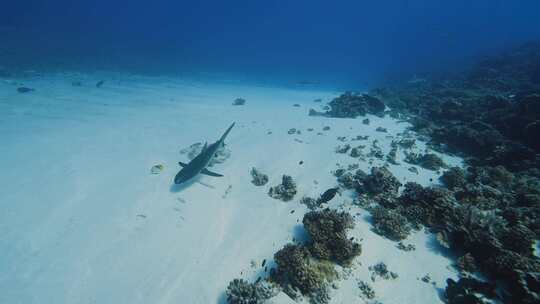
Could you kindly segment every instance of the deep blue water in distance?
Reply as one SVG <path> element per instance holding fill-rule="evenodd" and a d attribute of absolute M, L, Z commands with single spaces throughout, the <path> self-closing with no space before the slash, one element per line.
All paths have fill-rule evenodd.
<path fill-rule="evenodd" d="M 245 0 L 225 1 L 138 0 L 124 1 L 87 1 L 47 0 L 11 1 L 2 0 L 0 12 L 0 67 L 10 66 L 40 69 L 111 69 L 153 74 L 176 74 L 203 73 L 223 75 L 228 74 L 251 80 L 284 82 L 291 81 L 313 81 L 341 86 L 364 87 L 388 78 L 409 77 L 433 70 L 457 69 L 471 59 L 519 43 L 540 38 L 540 1 L 464 0 L 447 1 L 435 0 L 385 1 L 249 1 Z"/>

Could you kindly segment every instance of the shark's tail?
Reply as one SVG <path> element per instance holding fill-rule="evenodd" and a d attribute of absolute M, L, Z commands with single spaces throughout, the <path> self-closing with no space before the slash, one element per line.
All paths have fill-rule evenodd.
<path fill-rule="evenodd" d="M 234 126 L 235 124 L 235 123 L 234 121 L 231 125 L 225 132 L 220 139 L 221 142 L 223 142 L 228 134 Z"/>

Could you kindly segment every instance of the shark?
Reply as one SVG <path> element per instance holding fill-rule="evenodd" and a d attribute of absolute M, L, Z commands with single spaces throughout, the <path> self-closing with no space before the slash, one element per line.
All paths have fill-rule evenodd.
<path fill-rule="evenodd" d="M 179 162 L 179 164 L 182 168 L 176 175 L 174 179 L 174 184 L 180 184 L 184 183 L 193 178 L 199 174 L 204 174 L 210 176 L 217 177 L 221 177 L 224 175 L 217 173 L 213 172 L 207 169 L 208 165 L 220 147 L 224 146 L 224 141 L 227 136 L 235 124 L 234 121 L 221 137 L 219 140 L 214 143 L 209 145 L 206 143 L 200 153 L 188 163 Z"/>

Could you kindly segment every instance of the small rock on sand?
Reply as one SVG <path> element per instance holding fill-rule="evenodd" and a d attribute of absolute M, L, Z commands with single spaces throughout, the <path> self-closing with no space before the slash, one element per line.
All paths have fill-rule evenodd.
<path fill-rule="evenodd" d="M 246 102 L 246 100 L 242 98 L 236 98 L 233 103 L 233 105 L 237 105 L 236 106 L 240 105 L 244 105 Z"/>
<path fill-rule="evenodd" d="M 26 87 L 21 87 L 17 88 L 17 91 L 20 93 L 26 93 L 34 91 L 34 89 Z"/>

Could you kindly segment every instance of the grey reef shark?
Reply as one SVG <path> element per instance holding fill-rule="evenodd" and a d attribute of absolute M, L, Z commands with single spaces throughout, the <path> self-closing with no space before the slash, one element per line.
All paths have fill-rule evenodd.
<path fill-rule="evenodd" d="M 183 167 L 176 175 L 174 179 L 174 184 L 180 184 L 184 183 L 193 178 L 199 174 L 203 174 L 216 177 L 221 177 L 224 175 L 217 173 L 213 172 L 207 169 L 208 165 L 217 152 L 223 145 L 226 137 L 233 127 L 234 127 L 235 123 L 233 122 L 229 128 L 225 132 L 219 140 L 214 143 L 209 145 L 206 143 L 200 153 L 188 163 L 179 162 L 179 165 Z"/>

